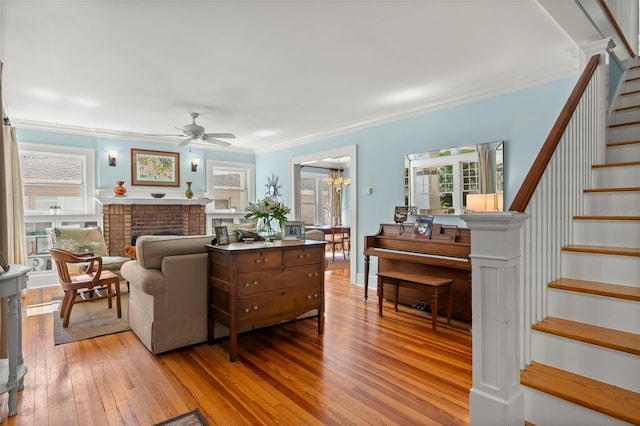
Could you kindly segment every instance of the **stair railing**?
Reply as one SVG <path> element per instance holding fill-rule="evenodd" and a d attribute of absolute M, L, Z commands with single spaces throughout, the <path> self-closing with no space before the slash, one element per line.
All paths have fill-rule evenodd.
<path fill-rule="evenodd" d="M 606 124 L 605 107 L 607 103 L 606 94 L 606 65 L 600 65 L 601 55 L 597 54 L 591 57 L 574 88 L 511 205 L 508 211 L 528 213 L 529 217 L 521 230 L 521 258 L 519 288 L 520 296 L 519 317 L 520 329 L 520 369 L 531 363 L 531 326 L 547 317 L 547 283 L 561 277 L 561 247 L 572 242 L 572 217 L 583 213 L 583 189 L 591 187 L 591 166 L 597 162 L 599 148 L 597 144 L 605 144 L 601 137 L 605 134 Z"/>

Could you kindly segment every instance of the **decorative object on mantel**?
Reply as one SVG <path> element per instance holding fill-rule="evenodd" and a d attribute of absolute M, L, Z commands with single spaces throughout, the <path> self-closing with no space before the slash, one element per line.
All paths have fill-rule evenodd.
<path fill-rule="evenodd" d="M 163 193 L 151 193 L 150 195 L 154 198 L 162 198 L 167 194 Z"/>
<path fill-rule="evenodd" d="M 249 203 L 245 218 L 253 218 L 257 219 L 257 230 L 258 234 L 267 241 L 271 241 L 277 237 L 284 223 L 287 219 L 286 215 L 290 213 L 290 208 L 272 198 L 268 197 L 255 203 Z"/>
<path fill-rule="evenodd" d="M 264 186 L 267 187 L 267 191 L 264 196 L 271 198 L 275 200 L 281 195 L 279 191 L 281 187 L 279 183 L 279 178 L 273 174 L 272 174 L 270 178 L 268 176 L 266 185 Z"/>
<path fill-rule="evenodd" d="M 185 192 L 185 194 L 186 198 L 191 199 L 193 196 L 194 195 L 192 190 L 191 188 L 192 182 L 186 182 L 187 188 Z"/>
<path fill-rule="evenodd" d="M 126 197 L 125 193 L 126 195 L 127 189 L 122 185 L 126 182 L 125 181 L 119 180 L 120 181 L 116 181 L 117 185 L 118 186 L 114 187 L 114 192 L 116 197 Z"/>
<path fill-rule="evenodd" d="M 60 212 L 61 208 L 59 205 L 55 204 L 50 206 L 49 205 L 49 210 L 50 214 L 55 215 L 56 215 Z"/>

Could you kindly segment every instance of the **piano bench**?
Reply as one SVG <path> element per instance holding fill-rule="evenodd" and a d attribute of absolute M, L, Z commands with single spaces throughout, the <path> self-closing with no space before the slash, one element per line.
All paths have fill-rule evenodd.
<path fill-rule="evenodd" d="M 432 277 L 420 274 L 396 271 L 378 272 L 377 282 L 379 315 L 382 316 L 383 298 L 384 293 L 383 288 L 385 282 L 389 284 L 395 285 L 395 302 L 394 308 L 397 313 L 398 305 L 399 287 L 404 287 L 422 290 L 427 290 L 431 296 L 431 303 L 430 303 L 432 322 L 432 332 L 436 334 L 437 317 L 438 309 L 438 299 L 440 294 L 447 294 L 447 306 L 446 310 L 447 320 L 447 325 L 451 327 L 452 304 L 453 300 L 452 287 L 453 280 L 444 278 Z"/>

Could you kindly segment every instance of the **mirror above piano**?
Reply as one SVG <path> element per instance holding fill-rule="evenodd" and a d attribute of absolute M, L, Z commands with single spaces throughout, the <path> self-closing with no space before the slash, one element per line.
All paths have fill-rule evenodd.
<path fill-rule="evenodd" d="M 405 205 L 416 206 L 418 215 L 430 214 L 435 215 L 461 215 L 465 210 L 502 211 L 504 195 L 504 140 L 410 154 L 405 155 Z"/>

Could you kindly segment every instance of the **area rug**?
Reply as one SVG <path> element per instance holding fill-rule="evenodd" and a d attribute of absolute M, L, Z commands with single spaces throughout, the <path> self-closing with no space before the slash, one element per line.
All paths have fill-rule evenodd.
<path fill-rule="evenodd" d="M 58 345 L 100 336 L 130 330 L 128 322 L 128 310 L 129 294 L 123 291 L 121 298 L 122 318 L 117 318 L 117 310 L 114 298 L 112 309 L 108 309 L 108 300 L 99 300 L 95 302 L 77 304 L 73 306 L 69 323 L 67 328 L 62 328 L 62 318 L 60 318 L 60 305 L 61 299 L 52 301 L 59 304 L 52 313 L 54 320 L 54 344 Z"/>
<path fill-rule="evenodd" d="M 189 412 L 156 424 L 153 426 L 207 426 L 209 425 L 197 408 Z"/>

